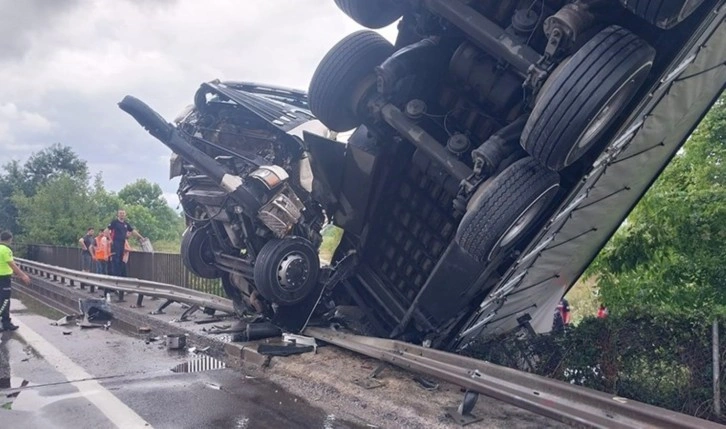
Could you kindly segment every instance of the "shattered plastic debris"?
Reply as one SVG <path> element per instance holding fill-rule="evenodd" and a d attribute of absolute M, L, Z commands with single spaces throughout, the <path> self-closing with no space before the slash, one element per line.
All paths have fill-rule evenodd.
<path fill-rule="evenodd" d="M 109 305 L 104 299 L 79 299 L 79 309 L 84 316 L 87 322 L 107 321 L 113 319 L 113 314 Z"/>
<path fill-rule="evenodd" d="M 83 317 L 83 314 L 69 314 L 71 315 L 67 315 L 56 321 L 51 323 L 52 326 L 64 326 L 70 324 L 75 321 Z"/>
<path fill-rule="evenodd" d="M 317 353 L 317 343 L 315 338 L 294 334 L 289 333 L 285 333 L 283 336 L 283 342 L 300 346 L 309 346 L 313 347 L 314 353 Z"/>

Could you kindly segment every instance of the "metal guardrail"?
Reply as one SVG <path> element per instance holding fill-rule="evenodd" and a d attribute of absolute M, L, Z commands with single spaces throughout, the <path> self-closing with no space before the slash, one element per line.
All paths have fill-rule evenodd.
<path fill-rule="evenodd" d="M 234 308 L 231 300 L 214 295 L 174 285 L 132 278 L 127 278 L 96 274 L 53 266 L 20 258 L 15 258 L 16 262 L 22 270 L 32 274 L 43 275 L 47 277 L 56 277 L 63 281 L 67 280 L 84 284 L 91 285 L 101 288 L 154 297 L 164 298 L 172 301 L 186 303 L 229 313 L 234 313 Z"/>
<path fill-rule="evenodd" d="M 464 388 L 471 392 L 476 392 L 577 427 L 598 428 L 674 428 L 713 429 L 726 427 L 717 423 L 589 389 L 536 375 L 492 364 L 488 362 L 394 340 L 359 336 L 318 328 L 307 328 L 305 334 L 340 347 L 384 361 L 405 369 L 441 379 Z"/>
<path fill-rule="evenodd" d="M 477 394 L 482 394 L 533 412 L 577 427 L 598 428 L 643 428 L 722 429 L 726 427 L 716 423 L 661 408 L 536 375 L 496 365 L 488 362 L 394 340 L 360 336 L 319 328 L 307 328 L 305 334 L 337 346 L 416 372 L 452 383 Z M 229 299 L 173 285 L 130 278 L 122 278 L 83 272 L 16 258 L 16 262 L 23 270 L 32 274 L 55 278 L 62 282 L 71 281 L 103 288 L 148 296 L 152 296 L 232 313 L 234 309 Z M 466 398 L 461 406 L 466 410 Z"/>

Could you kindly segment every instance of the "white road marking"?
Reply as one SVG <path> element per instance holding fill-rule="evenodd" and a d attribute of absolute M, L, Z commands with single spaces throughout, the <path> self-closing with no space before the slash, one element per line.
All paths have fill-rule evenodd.
<path fill-rule="evenodd" d="M 51 365 L 69 381 L 73 380 L 86 379 L 85 381 L 77 381 L 69 383 L 78 389 L 81 395 L 95 406 L 115 425 L 120 428 L 151 428 L 152 426 L 125 404 L 105 388 L 88 373 L 40 335 L 27 326 L 16 314 L 13 319 L 20 328 L 16 333 L 22 336 L 28 344 L 36 350 Z"/>

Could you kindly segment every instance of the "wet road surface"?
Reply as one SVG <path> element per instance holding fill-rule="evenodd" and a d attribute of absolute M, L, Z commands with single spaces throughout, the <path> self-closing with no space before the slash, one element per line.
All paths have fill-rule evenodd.
<path fill-rule="evenodd" d="M 16 332 L 2 332 L 0 347 L 0 428 L 112 428 L 116 427 L 197 428 L 351 428 L 367 427 L 365 423 L 344 421 L 309 404 L 302 398 L 288 394 L 275 385 L 228 368 L 191 372 L 173 372 L 172 369 L 201 369 L 222 367 L 221 362 L 205 359 L 204 363 L 184 364 L 204 358 L 194 354 L 166 350 L 162 341 L 146 344 L 144 340 L 101 329 L 82 329 L 76 326 L 51 326 L 50 322 L 63 316 L 27 301 L 28 306 L 14 299 L 12 317 L 21 328 Z"/>

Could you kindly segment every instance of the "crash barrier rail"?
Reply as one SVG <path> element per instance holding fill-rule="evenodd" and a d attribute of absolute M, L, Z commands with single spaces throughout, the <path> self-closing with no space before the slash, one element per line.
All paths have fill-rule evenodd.
<path fill-rule="evenodd" d="M 460 423 L 476 420 L 471 412 L 480 393 L 524 409 L 579 427 L 604 428 L 632 428 L 653 427 L 714 429 L 725 427 L 716 423 L 668 410 L 536 375 L 500 366 L 484 361 L 394 340 L 353 335 L 320 328 L 307 328 L 305 334 L 325 342 L 416 372 L 458 385 L 467 391 L 459 408 L 448 409 L 446 413 Z M 16 258 L 16 262 L 24 271 L 65 283 L 94 286 L 100 288 L 157 297 L 230 313 L 234 311 L 232 302 L 228 299 L 178 286 L 132 278 L 123 278 L 89 273 Z M 381 370 L 377 369 L 370 377 L 374 378 Z"/>
<path fill-rule="evenodd" d="M 141 297 L 146 296 L 162 298 L 175 302 L 179 302 L 229 313 L 234 313 L 234 308 L 231 300 L 203 292 L 179 286 L 134 278 L 109 276 L 100 274 L 96 274 L 59 267 L 15 257 L 15 260 L 23 271 L 36 275 L 54 279 L 64 283 L 68 281 L 70 286 L 76 283 L 110 290 L 137 294 Z"/>
<path fill-rule="evenodd" d="M 725 427 L 716 423 L 661 408 L 536 375 L 492 364 L 488 362 L 394 340 L 358 336 L 320 328 L 307 328 L 305 334 L 334 345 L 416 372 L 452 383 L 467 390 L 461 405 L 456 409 L 447 409 L 447 413 L 461 424 L 474 417 L 471 413 L 479 393 L 577 427 L 602 428 L 691 428 L 708 429 Z"/>
<path fill-rule="evenodd" d="M 219 279 L 205 279 L 192 274 L 184 265 L 180 254 L 157 252 L 147 252 L 131 251 L 127 267 L 127 276 L 144 280 L 175 285 L 220 296 L 225 296 Z M 76 270 L 81 269 L 81 249 L 77 247 L 35 244 L 26 244 L 18 254 L 30 260 L 55 266 Z"/>

